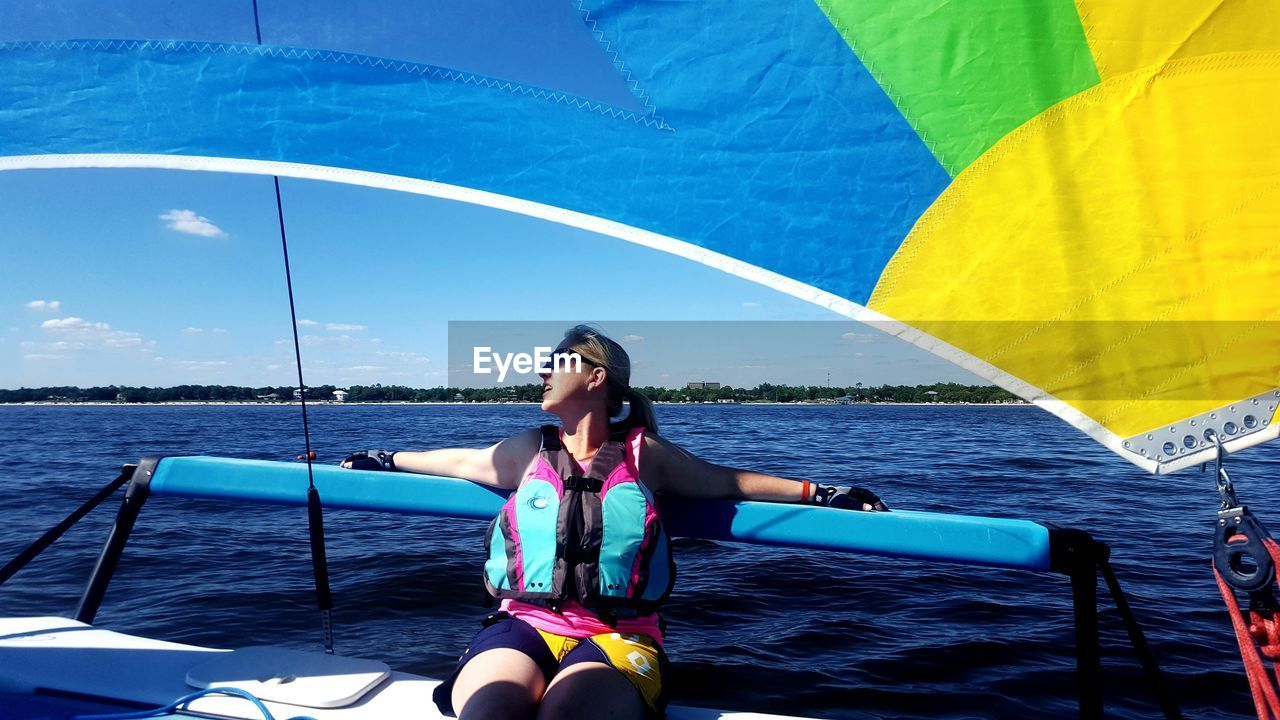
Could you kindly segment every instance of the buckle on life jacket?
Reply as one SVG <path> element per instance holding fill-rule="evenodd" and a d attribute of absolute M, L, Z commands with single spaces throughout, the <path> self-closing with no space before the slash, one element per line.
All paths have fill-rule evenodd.
<path fill-rule="evenodd" d="M 600 492 L 603 486 L 603 480 L 598 478 L 585 477 L 574 475 L 564 479 L 564 486 L 566 490 L 581 491 L 596 493 Z"/>

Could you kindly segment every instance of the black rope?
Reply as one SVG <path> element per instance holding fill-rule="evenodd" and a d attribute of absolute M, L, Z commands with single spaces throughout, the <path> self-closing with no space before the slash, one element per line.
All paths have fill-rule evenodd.
<path fill-rule="evenodd" d="M 1168 691 L 1156 659 L 1146 640 L 1145 636 L 1109 563 L 1105 560 L 1100 560 L 1099 566 L 1108 588 L 1125 624 L 1131 644 L 1140 661 L 1145 674 L 1153 689 L 1165 718 L 1172 720 L 1180 720 L 1182 716 L 1176 702 Z"/>

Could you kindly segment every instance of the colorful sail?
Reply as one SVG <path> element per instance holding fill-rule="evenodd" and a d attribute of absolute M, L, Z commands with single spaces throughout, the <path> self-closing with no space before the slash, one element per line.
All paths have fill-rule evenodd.
<path fill-rule="evenodd" d="M 1280 153 L 1274 118 L 1280 117 L 1280 16 L 1263 0 L 1209 2 L 752 0 L 693 3 L 586 0 L 579 2 L 367 2 L 351 7 L 329 0 L 199 4 L 178 8 L 153 0 L 111 4 L 58 0 L 0 10 L 0 168 L 107 166 L 188 168 L 320 178 L 443 196 L 534 215 L 655 247 L 764 283 L 899 335 L 1047 408 L 1142 468 L 1163 473 L 1210 458 L 1219 438 L 1232 450 L 1274 438 L 1280 397 L 1276 243 Z"/>

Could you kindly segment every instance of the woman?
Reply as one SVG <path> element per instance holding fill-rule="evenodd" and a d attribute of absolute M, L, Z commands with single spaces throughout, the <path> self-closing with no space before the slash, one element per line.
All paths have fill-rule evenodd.
<path fill-rule="evenodd" d="M 502 603 L 467 649 L 452 676 L 437 689 L 435 699 L 442 712 L 467 720 L 513 718 L 661 718 L 666 704 L 661 681 L 666 665 L 658 607 L 669 592 L 675 573 L 653 495 L 812 503 L 859 510 L 888 510 L 874 494 L 860 488 L 831 487 L 707 463 L 660 436 L 650 401 L 629 387 L 630 360 L 623 348 L 589 326 L 572 327 L 554 352 L 552 366 L 542 368 L 543 390 L 542 409 L 559 417 L 561 425 L 528 430 L 484 449 L 452 448 L 421 452 L 360 452 L 346 459 L 343 467 L 395 470 L 456 477 L 515 490 L 489 529 L 485 585 Z M 619 422 L 610 421 L 621 414 L 626 399 L 631 411 Z"/>

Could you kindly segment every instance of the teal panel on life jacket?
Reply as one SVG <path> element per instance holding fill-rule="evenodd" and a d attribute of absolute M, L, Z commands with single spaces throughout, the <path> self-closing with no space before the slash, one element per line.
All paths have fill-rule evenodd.
<path fill-rule="evenodd" d="M 506 540 L 502 533 L 500 520 L 494 522 L 489 529 L 487 539 L 489 551 L 484 568 L 485 575 L 492 586 L 499 590 L 511 589 L 508 574 L 508 557 L 506 549 Z"/>
<path fill-rule="evenodd" d="M 674 579 L 672 575 L 673 567 L 669 560 L 670 554 L 668 535 L 664 531 L 658 534 L 652 561 L 649 565 L 649 577 L 641 596 L 643 600 L 655 602 L 663 598 Z"/>
<path fill-rule="evenodd" d="M 516 530 L 518 534 L 523 570 L 524 592 L 552 592 L 557 530 L 560 502 L 556 489 L 550 482 L 538 479 L 528 479 L 518 489 L 515 500 Z"/>
<path fill-rule="evenodd" d="M 633 567 L 644 538 L 644 526 L 647 503 L 645 496 L 635 483 L 624 483 L 613 487 L 604 494 L 601 501 L 602 509 L 603 530 L 599 560 L 599 594 L 608 597 L 626 597 Z"/>

